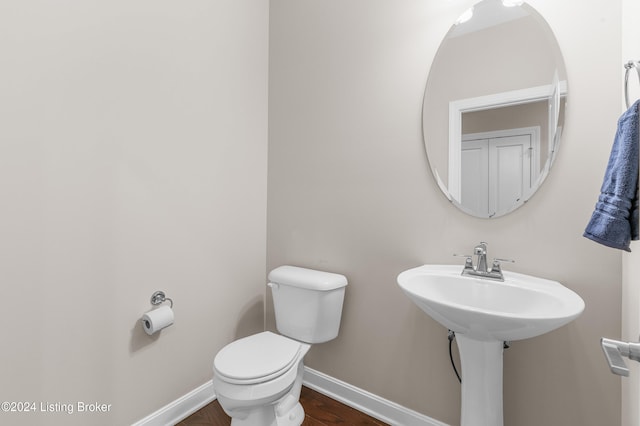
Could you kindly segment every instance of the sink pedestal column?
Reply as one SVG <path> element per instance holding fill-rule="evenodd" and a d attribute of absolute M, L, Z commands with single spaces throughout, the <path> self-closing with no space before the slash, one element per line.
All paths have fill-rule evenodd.
<path fill-rule="evenodd" d="M 460 354 L 462 375 L 461 394 L 461 426 L 503 426 L 503 341 L 481 341 L 456 333 L 456 339 Z"/>

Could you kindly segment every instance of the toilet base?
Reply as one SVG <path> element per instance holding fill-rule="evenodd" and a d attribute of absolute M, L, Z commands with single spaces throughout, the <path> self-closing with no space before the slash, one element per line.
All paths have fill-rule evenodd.
<path fill-rule="evenodd" d="M 232 418 L 231 426 L 299 426 L 304 422 L 305 414 L 302 406 L 299 402 L 287 413 L 281 417 L 276 417 L 274 405 L 269 405 L 253 411 L 244 419 Z"/>

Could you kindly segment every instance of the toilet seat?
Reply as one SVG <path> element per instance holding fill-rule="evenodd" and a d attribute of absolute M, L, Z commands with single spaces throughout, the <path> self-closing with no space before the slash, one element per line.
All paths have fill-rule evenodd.
<path fill-rule="evenodd" d="M 216 356 L 214 360 L 214 369 L 219 378 L 227 383 L 240 384 L 255 384 L 273 380 L 286 373 L 298 361 L 302 346 L 299 342 L 267 331 L 234 341 L 223 348 Z"/>

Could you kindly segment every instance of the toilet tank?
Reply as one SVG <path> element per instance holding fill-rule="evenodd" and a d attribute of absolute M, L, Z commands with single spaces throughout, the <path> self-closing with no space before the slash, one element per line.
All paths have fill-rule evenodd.
<path fill-rule="evenodd" d="M 338 334 L 340 325 L 345 289 L 348 280 L 343 275 L 292 266 L 280 266 L 269 273 L 268 277 L 273 297 L 276 322 L 276 327 L 281 334 L 299 341 L 310 343 L 321 343 L 334 339 Z"/>

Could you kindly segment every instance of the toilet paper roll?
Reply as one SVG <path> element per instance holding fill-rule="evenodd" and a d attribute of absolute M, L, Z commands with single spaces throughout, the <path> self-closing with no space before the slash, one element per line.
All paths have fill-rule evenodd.
<path fill-rule="evenodd" d="M 142 316 L 141 320 L 143 328 L 148 335 L 151 335 L 173 324 L 174 320 L 174 314 L 172 310 L 169 306 L 164 306 L 147 312 Z"/>

